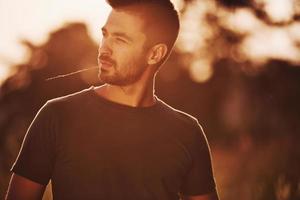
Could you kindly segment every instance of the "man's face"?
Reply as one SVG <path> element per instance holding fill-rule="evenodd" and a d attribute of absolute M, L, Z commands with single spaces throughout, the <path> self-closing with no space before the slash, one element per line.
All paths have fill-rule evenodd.
<path fill-rule="evenodd" d="M 144 45 L 146 41 L 146 37 L 143 31 L 143 21 L 136 16 L 127 12 L 116 10 L 112 10 L 105 25 L 102 29 L 103 38 L 99 48 L 98 64 L 99 66 L 99 78 L 105 83 L 116 85 L 128 85 L 133 83 L 139 79 L 147 66 L 146 59 L 146 52 Z"/>

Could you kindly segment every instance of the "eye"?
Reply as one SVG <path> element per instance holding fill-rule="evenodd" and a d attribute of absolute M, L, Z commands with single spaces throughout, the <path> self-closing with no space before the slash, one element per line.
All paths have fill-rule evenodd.
<path fill-rule="evenodd" d="M 116 37 L 116 40 L 119 42 L 126 43 L 126 40 L 120 37 Z"/>
<path fill-rule="evenodd" d="M 102 31 L 102 36 L 105 37 L 107 36 L 107 33 L 104 31 Z"/>

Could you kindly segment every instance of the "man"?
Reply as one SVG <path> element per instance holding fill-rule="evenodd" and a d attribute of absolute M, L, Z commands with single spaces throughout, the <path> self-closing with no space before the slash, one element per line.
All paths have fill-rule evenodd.
<path fill-rule="evenodd" d="M 153 0 L 137 1 L 111 0 L 107 2 L 113 7 L 106 23 L 102 29 L 103 38 L 99 50 L 99 77 L 105 84 L 99 87 L 92 87 L 74 94 L 48 101 L 40 110 L 29 128 L 25 138 L 19 155 L 12 169 L 13 173 L 6 199 L 41 199 L 46 185 L 51 180 L 54 199 L 96 199 L 115 200 L 119 199 L 144 200 L 173 200 L 177 199 L 192 200 L 218 200 L 211 164 L 210 153 L 206 138 L 196 119 L 167 105 L 154 95 L 154 80 L 159 67 L 165 62 L 171 51 L 178 34 L 179 26 L 178 14 L 169 0 Z"/>

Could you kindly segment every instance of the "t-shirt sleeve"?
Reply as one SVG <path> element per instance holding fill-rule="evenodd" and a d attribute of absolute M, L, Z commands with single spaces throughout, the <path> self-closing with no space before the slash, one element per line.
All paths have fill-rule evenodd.
<path fill-rule="evenodd" d="M 55 151 L 55 132 L 57 127 L 56 120 L 55 116 L 48 102 L 39 110 L 39 111 L 32 122 L 27 131 L 25 136 L 18 156 L 16 160 L 11 169 L 11 171 L 19 175 L 29 179 L 33 181 L 43 185 L 47 185 L 49 181 L 51 176 L 54 163 Z"/>
<path fill-rule="evenodd" d="M 205 135 L 202 128 L 197 121 L 196 129 L 190 150 L 190 153 L 192 161 L 191 167 L 184 178 L 184 181 L 181 188 L 181 193 L 186 196 L 198 195 L 202 195 L 211 193 L 216 192 L 216 186 L 214 178 L 212 169 L 210 149 Z"/>

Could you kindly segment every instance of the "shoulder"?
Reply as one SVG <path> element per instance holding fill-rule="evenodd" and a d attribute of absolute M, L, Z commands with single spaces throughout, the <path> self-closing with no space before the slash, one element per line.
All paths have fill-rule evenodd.
<path fill-rule="evenodd" d="M 197 119 L 193 116 L 183 111 L 177 109 L 171 106 L 163 101 L 159 99 L 161 107 L 166 118 L 167 117 L 173 123 L 180 125 L 182 125 L 185 127 L 196 128 L 197 130 L 200 126 L 201 127 Z"/>
<path fill-rule="evenodd" d="M 63 96 L 48 100 L 47 103 L 48 104 L 58 104 L 71 103 L 75 102 L 80 101 L 85 98 L 85 97 L 89 95 L 89 94 L 93 88 L 94 87 L 90 87 L 85 89 Z"/>
<path fill-rule="evenodd" d="M 63 113 L 72 113 L 76 110 L 80 110 L 77 108 L 80 108 L 86 103 L 91 90 L 92 90 L 92 86 L 91 88 L 84 89 L 80 91 L 76 92 L 63 96 L 51 99 L 46 102 L 39 110 L 37 114 L 37 115 L 42 116 L 47 115 L 48 117 L 51 116 L 57 117 Z"/>
<path fill-rule="evenodd" d="M 202 127 L 198 121 L 195 117 L 187 113 L 177 109 L 160 100 L 162 109 L 163 109 L 163 113 L 160 119 L 165 119 L 164 122 L 168 121 L 167 122 L 166 126 L 170 129 L 174 130 L 174 135 L 178 138 L 184 143 L 187 148 L 189 152 L 195 152 L 199 151 L 196 149 L 201 148 L 205 149 L 208 145 L 207 137 L 206 136 L 204 131 Z"/>
<path fill-rule="evenodd" d="M 88 96 L 89 96 L 91 91 L 92 91 L 93 87 L 90 87 L 85 89 L 66 95 L 51 99 L 46 102 L 43 107 L 46 108 L 50 107 L 50 108 L 54 109 L 55 108 L 59 109 L 63 108 L 70 107 L 78 106 L 86 101 Z"/>
<path fill-rule="evenodd" d="M 89 92 L 93 88 L 88 88 L 83 90 L 63 96 L 51 99 L 46 102 L 39 110 L 35 116 L 33 120 L 35 126 L 41 126 L 45 127 L 46 126 L 50 129 L 54 127 L 58 127 L 62 125 L 62 121 L 65 122 L 70 119 L 74 119 L 74 117 L 78 116 L 83 108 L 87 101 L 87 96 L 89 96 Z"/>

